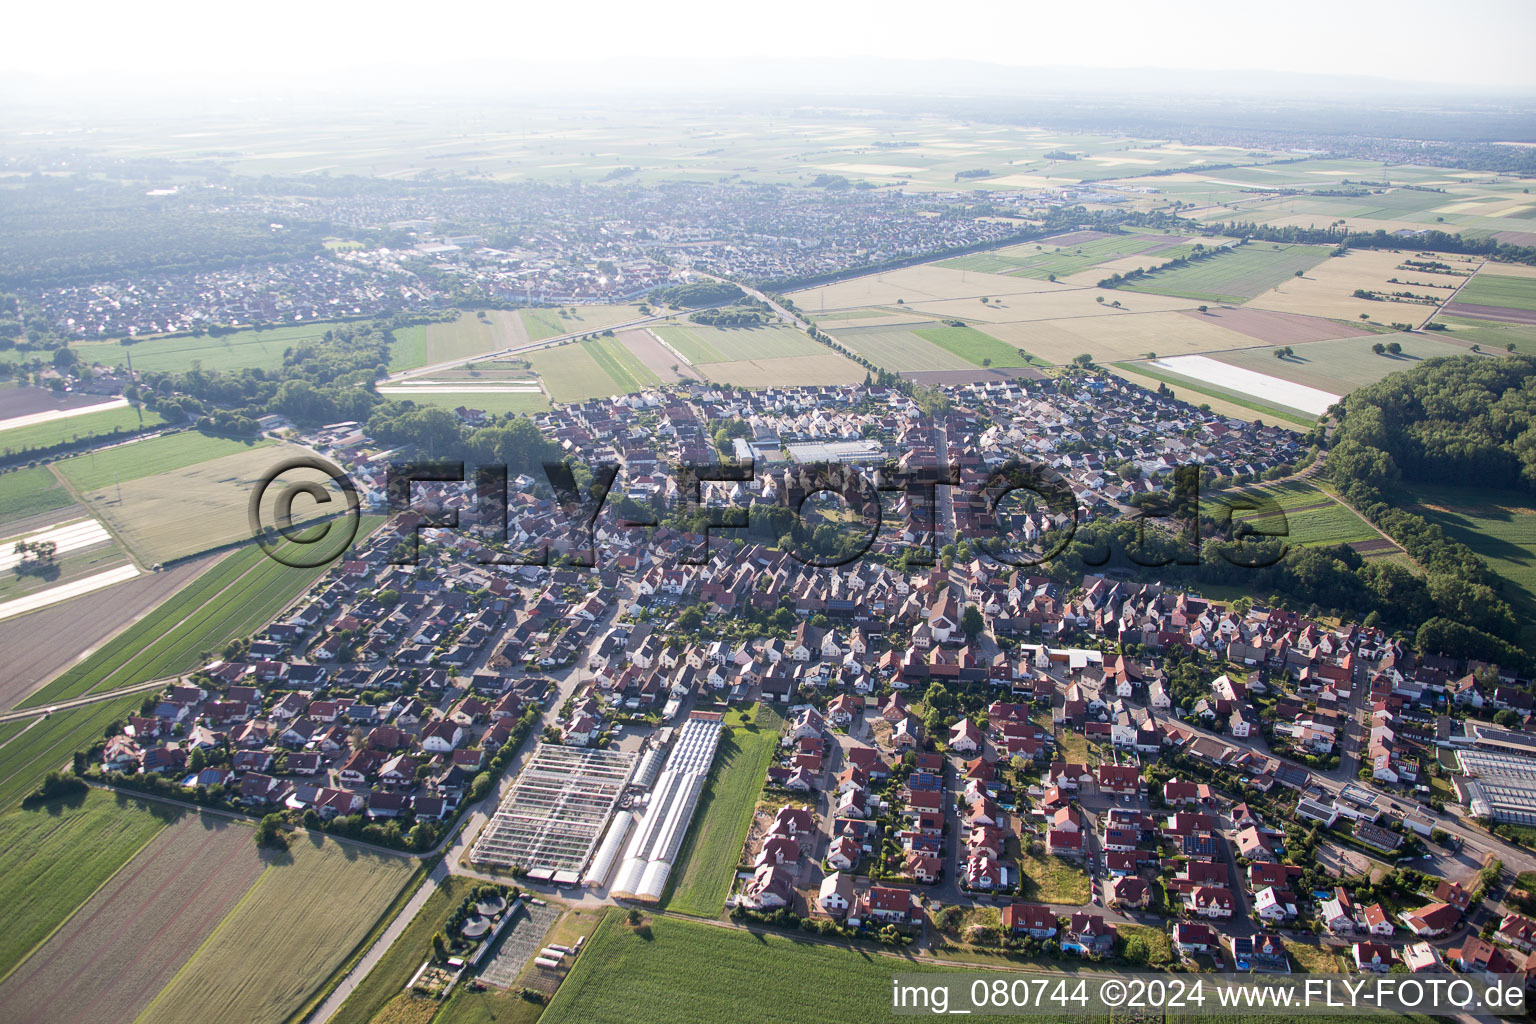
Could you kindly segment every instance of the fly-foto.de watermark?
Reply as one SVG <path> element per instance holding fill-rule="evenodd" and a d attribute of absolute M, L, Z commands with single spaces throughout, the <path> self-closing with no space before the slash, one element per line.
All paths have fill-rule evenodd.
<path fill-rule="evenodd" d="M 1002 1015 L 1093 1016 L 1103 1021 L 1108 1014 L 1219 1017 L 1231 1015 L 1280 1017 L 1351 1014 L 1489 1014 L 1515 1016 L 1525 1013 L 1524 975 L 1427 975 L 1301 976 L 1243 974 L 1186 976 L 1164 974 L 1068 975 L 993 973 L 958 974 L 904 973 L 892 976 L 889 1007 L 895 1016 Z"/>
<path fill-rule="evenodd" d="M 421 529 L 465 531 L 476 538 L 475 557 L 480 564 L 549 565 L 555 552 L 567 566 L 598 566 L 597 524 L 607 508 L 618 531 L 649 531 L 668 523 L 685 525 L 660 553 L 680 565 L 707 564 L 711 541 L 765 529 L 789 555 L 807 566 L 846 566 L 867 554 L 879 536 L 888 504 L 899 503 L 921 528 L 905 549 L 909 563 L 934 564 L 942 544 L 961 538 L 998 563 L 1028 569 L 1062 555 L 1089 517 L 1070 481 L 1049 465 L 1018 460 L 994 468 L 981 480 L 966 481 L 956 465 L 869 468 L 841 463 L 800 462 L 770 471 L 766 487 L 753 464 L 682 463 L 670 467 L 666 491 L 637 497 L 616 486 L 624 469 L 617 461 L 577 465 L 568 460 L 541 464 L 551 514 L 539 518 L 542 536 L 509 536 L 509 499 L 515 486 L 507 468 L 450 461 L 390 462 L 384 470 L 384 507 L 396 522 L 397 540 L 390 557 L 394 564 L 417 564 Z M 271 556 L 289 565 L 318 566 L 340 557 L 355 535 L 361 512 L 357 486 L 343 469 L 316 456 L 283 462 L 256 482 L 249 505 L 252 534 Z M 1127 559 L 1146 567 L 1198 564 L 1206 538 L 1283 538 L 1288 533 L 1282 508 L 1262 492 L 1224 495 L 1215 517 L 1201 518 L 1201 466 L 1173 467 L 1165 484 L 1126 516 L 1142 541 L 1150 528 L 1177 542 L 1149 555 L 1133 544 L 1124 548 Z M 1241 568 L 1264 568 L 1284 558 L 1286 547 L 1223 546 L 1218 556 Z M 723 501 L 718 494 L 734 487 L 756 496 L 754 501 Z M 830 500 L 843 511 L 833 523 L 818 510 Z M 1111 556 L 1105 551 L 1101 560 L 1085 556 L 1088 565 L 1105 565 Z M 444 496 L 455 488 L 463 502 L 445 502 Z M 296 503 L 310 514 L 296 521 Z"/>

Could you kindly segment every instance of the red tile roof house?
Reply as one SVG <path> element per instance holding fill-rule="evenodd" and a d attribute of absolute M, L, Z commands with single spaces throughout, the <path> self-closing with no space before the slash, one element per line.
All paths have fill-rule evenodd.
<path fill-rule="evenodd" d="M 1101 764 L 1096 767 L 1096 779 L 1100 793 L 1116 795 L 1137 795 L 1140 791 L 1141 783 L 1138 765 L 1115 765 Z"/>
<path fill-rule="evenodd" d="M 1101 915 L 1078 912 L 1072 915 L 1070 923 L 1061 940 L 1062 951 L 1090 954 L 1104 954 L 1112 948 L 1114 940 L 1114 927 L 1107 924 Z"/>
<path fill-rule="evenodd" d="M 1033 904 L 1015 903 L 1001 910 L 1001 922 L 1003 927 L 1012 934 L 1026 934 L 1039 939 L 1049 938 L 1057 933 L 1057 918 L 1047 906 Z"/>
<path fill-rule="evenodd" d="M 907 924 L 914 920 L 918 911 L 918 906 L 910 890 L 887 886 L 871 886 L 867 895 L 861 899 L 861 909 L 867 910 L 867 915 L 876 922 L 885 923 Z"/>
<path fill-rule="evenodd" d="M 1179 922 L 1174 925 L 1172 932 L 1172 942 L 1181 951 L 1185 953 L 1207 952 L 1219 947 L 1218 933 L 1209 925 L 1196 922 Z"/>
<path fill-rule="evenodd" d="M 1469 972 L 1486 972 L 1494 974 L 1517 974 L 1523 969 L 1506 951 L 1478 937 L 1468 936 L 1459 948 L 1448 948 L 1445 952 L 1447 958 L 1455 962 L 1461 970 Z"/>
<path fill-rule="evenodd" d="M 1144 880 L 1134 876 L 1122 876 L 1110 880 L 1107 886 L 1108 905 L 1113 906 L 1123 906 L 1145 908 L 1150 901 L 1150 888 Z"/>
<path fill-rule="evenodd" d="M 1394 961 L 1393 949 L 1389 945 L 1372 942 L 1357 942 L 1352 945 L 1351 956 L 1358 971 L 1386 972 L 1390 969 Z"/>
<path fill-rule="evenodd" d="M 1047 832 L 1046 847 L 1047 853 L 1056 856 L 1076 858 L 1081 857 L 1083 853 L 1083 838 L 1081 833 L 1054 829 Z"/>
<path fill-rule="evenodd" d="M 1212 918 L 1229 918 L 1233 911 L 1233 899 L 1231 891 L 1223 887 L 1209 886 L 1200 886 L 1186 896 L 1185 903 L 1186 910 L 1191 914 Z"/>
<path fill-rule="evenodd" d="M 1400 918 L 1405 926 L 1416 935 L 1429 938 L 1445 935 L 1457 924 L 1460 918 L 1460 911 L 1446 903 L 1433 903 L 1412 911 L 1404 912 Z"/>
<path fill-rule="evenodd" d="M 923 884 L 931 884 L 940 880 L 943 872 L 943 861 L 940 857 L 919 852 L 912 852 L 907 854 L 905 861 L 905 873 L 917 882 Z"/>
<path fill-rule="evenodd" d="M 1518 914 L 1509 914 L 1504 917 L 1495 938 L 1528 953 L 1536 948 L 1536 921 Z"/>

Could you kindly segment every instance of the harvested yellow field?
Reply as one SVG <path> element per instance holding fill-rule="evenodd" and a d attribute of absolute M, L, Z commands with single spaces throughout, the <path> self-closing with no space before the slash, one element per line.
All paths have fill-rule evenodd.
<path fill-rule="evenodd" d="M 694 369 L 706 375 L 710 381 L 748 388 L 850 384 L 862 382 L 867 372 L 865 368 L 834 352 L 829 351 L 823 355 L 806 355 L 784 358 L 716 362 L 698 365 Z"/>
<path fill-rule="evenodd" d="M 1045 281 L 953 269 L 928 264 L 847 280 L 794 293 L 790 297 L 803 310 L 810 312 L 869 306 L 892 306 L 900 299 L 907 305 L 926 300 L 940 300 L 965 297 L 1012 295 L 1057 289 L 1058 285 Z"/>
<path fill-rule="evenodd" d="M 1079 317 L 1123 316 L 1127 312 L 1149 312 L 1196 308 L 1200 303 L 1195 300 L 1115 290 L 1059 286 L 1052 291 L 1021 295 L 991 296 L 987 305 L 970 298 L 945 301 L 928 301 L 915 304 L 915 308 L 936 318 L 960 318 L 985 324 L 1000 324 Z M 1121 310 L 1114 309 L 1111 304 L 1117 301 L 1121 303 Z"/>
<path fill-rule="evenodd" d="M 1499 276 L 1529 278 L 1536 278 L 1536 266 L 1532 266 L 1499 262 L 1492 262 L 1484 265 L 1483 273 Z"/>
<path fill-rule="evenodd" d="M 1430 284 L 1458 286 L 1466 277 L 1400 269 L 1403 260 L 1419 258 L 1410 247 L 1399 253 L 1371 250 L 1351 250 L 1346 255 L 1325 260 L 1307 272 L 1304 277 L 1288 280 L 1246 304 L 1252 307 L 1304 314 L 1357 322 L 1363 313 L 1379 323 L 1421 322 L 1439 307 L 1425 304 L 1376 301 L 1353 297 L 1357 289 L 1374 292 L 1412 291 L 1417 294 L 1434 296 L 1442 303 L 1451 297 L 1451 289 L 1422 287 Z M 1481 264 L 1460 256 L 1438 255 L 1437 260 L 1468 271 Z M 1388 283 L 1394 276 L 1401 282 L 1419 282 L 1421 286 Z"/>
<path fill-rule="evenodd" d="M 1033 356 L 1055 363 L 1066 363 L 1081 353 L 1088 353 L 1101 363 L 1141 358 L 1154 351 L 1159 357 L 1266 346 L 1259 340 L 1177 312 L 1152 312 L 1143 314 L 1103 316 L 1003 324 L 984 324 L 977 328 L 1008 345 L 1023 349 Z"/>

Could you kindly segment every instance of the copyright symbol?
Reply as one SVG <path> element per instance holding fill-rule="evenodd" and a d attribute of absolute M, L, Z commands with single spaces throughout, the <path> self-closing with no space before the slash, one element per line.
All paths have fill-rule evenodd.
<path fill-rule="evenodd" d="M 1104 1005 L 1109 1008 L 1119 1007 L 1125 1001 L 1127 993 L 1125 982 L 1113 979 L 1109 979 L 1104 982 L 1100 990 L 1100 998 Z"/>
<path fill-rule="evenodd" d="M 252 537 L 269 558 L 292 568 L 319 568 L 339 558 L 350 546 L 358 531 L 361 515 L 359 493 L 348 475 L 333 463 L 315 456 L 296 456 L 273 466 L 255 482 L 247 509 Z M 299 496 L 305 496 L 314 504 L 302 522 L 295 522 L 293 505 Z M 309 479 L 281 479 L 301 475 Z"/>

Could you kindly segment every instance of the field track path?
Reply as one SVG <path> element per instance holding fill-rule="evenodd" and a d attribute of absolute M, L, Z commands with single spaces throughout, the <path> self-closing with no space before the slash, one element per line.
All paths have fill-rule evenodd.
<path fill-rule="evenodd" d="M 446 860 L 440 860 L 410 899 L 360 959 L 330 993 L 325 1000 L 305 1017 L 303 1024 L 320 1024 L 331 1019 L 354 990 L 388 951 L 449 873 Z"/>

